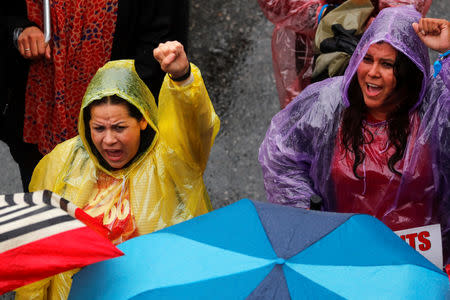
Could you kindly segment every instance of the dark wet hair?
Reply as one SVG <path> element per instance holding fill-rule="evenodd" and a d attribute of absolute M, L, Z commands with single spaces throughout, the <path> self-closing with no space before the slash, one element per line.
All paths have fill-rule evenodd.
<path fill-rule="evenodd" d="M 84 108 L 83 113 L 83 119 L 85 126 L 85 136 L 88 143 L 93 153 L 97 158 L 100 164 L 106 169 L 111 171 L 116 169 L 111 167 L 98 151 L 93 142 L 91 137 L 91 133 L 89 123 L 91 119 L 91 114 L 92 108 L 103 104 L 124 105 L 127 109 L 129 116 L 139 121 L 140 121 L 144 118 L 138 108 L 126 100 L 116 95 L 107 96 L 95 101 L 94 101 Z M 141 130 L 140 137 L 140 144 L 137 153 L 133 159 L 132 159 L 125 165 L 121 168 L 126 168 L 150 146 L 154 138 L 155 132 L 148 123 L 146 129 Z"/>
<path fill-rule="evenodd" d="M 390 98 L 396 98 L 397 105 L 394 111 L 389 114 L 387 120 L 389 142 L 395 147 L 395 152 L 388 160 L 388 166 L 392 173 L 402 176 L 402 174 L 395 169 L 395 164 L 402 159 L 404 155 L 408 138 L 410 131 L 409 112 L 419 99 L 419 95 L 422 87 L 423 74 L 411 60 L 401 52 L 397 50 L 397 56 L 395 61 L 393 70 L 396 81 L 396 86 Z M 365 155 L 361 148 L 363 144 L 370 144 L 373 140 L 373 135 L 367 142 L 364 137 L 363 126 L 363 122 L 367 117 L 368 111 L 364 101 L 363 95 L 357 79 L 356 73 L 350 84 L 348 92 L 348 97 L 350 104 L 343 112 L 342 123 L 342 143 L 346 150 L 354 153 L 353 173 L 359 179 L 363 178 L 357 174 L 357 167 L 365 160 Z"/>

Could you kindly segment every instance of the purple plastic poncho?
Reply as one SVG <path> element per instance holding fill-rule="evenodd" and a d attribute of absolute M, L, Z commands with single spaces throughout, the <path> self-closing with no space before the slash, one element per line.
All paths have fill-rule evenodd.
<path fill-rule="evenodd" d="M 434 224 L 436 219 L 440 222 L 443 232 L 444 263 L 449 263 L 450 231 L 450 96 L 447 72 L 450 66 L 450 59 L 446 58 L 443 63 L 443 69 L 436 79 L 431 76 L 428 52 L 425 46 L 414 32 L 411 24 L 418 21 L 421 15 L 411 7 L 384 8 L 364 34 L 353 55 L 344 76 L 336 77 L 308 86 L 296 99 L 274 117 L 260 148 L 259 158 L 262 168 L 268 201 L 292 206 L 308 208 L 311 195 L 318 194 L 323 198 L 323 210 L 336 211 L 336 187 L 331 176 L 331 168 L 342 112 L 348 104 L 347 89 L 361 61 L 370 45 L 380 41 L 385 41 L 410 58 L 424 74 L 424 78 L 419 100 L 410 113 L 420 117 L 416 139 L 408 139 L 406 158 L 400 171 L 403 175 L 397 182 L 397 196 L 389 195 L 381 187 L 379 193 L 382 199 L 389 199 L 391 205 L 386 210 L 401 211 L 398 196 L 413 188 L 411 183 L 421 175 L 416 172 L 420 164 L 424 164 L 423 157 L 428 157 L 429 168 L 432 172 L 431 183 L 425 189 L 433 194 L 432 198 L 423 200 L 425 219 L 422 225 Z M 363 184 L 369 185 L 373 182 L 369 180 Z"/>

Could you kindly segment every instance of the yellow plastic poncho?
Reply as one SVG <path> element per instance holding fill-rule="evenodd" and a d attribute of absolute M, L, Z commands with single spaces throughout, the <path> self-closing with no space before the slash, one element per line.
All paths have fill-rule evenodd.
<path fill-rule="evenodd" d="M 202 177 L 214 139 L 219 129 L 219 120 L 214 111 L 199 70 L 195 65 L 191 64 L 193 81 L 187 84 L 176 83 L 166 76 L 161 89 L 158 109 L 151 93 L 136 73 L 133 60 L 110 61 L 96 73 L 89 86 L 83 99 L 78 128 L 79 135 L 58 145 L 54 150 L 43 158 L 34 171 L 30 185 L 30 191 L 48 189 L 71 201 L 79 207 L 95 206 L 96 210 L 87 210 L 91 214 L 105 213 L 103 223 L 107 225 L 115 216 L 120 218 L 120 212 L 129 207 L 134 218 L 139 236 L 149 233 L 211 211 L 211 205 Z M 138 108 L 148 123 L 155 131 L 154 139 L 150 146 L 127 167 L 116 171 L 107 171 L 98 161 L 85 137 L 85 125 L 83 119 L 83 109 L 94 101 L 110 95 L 116 95 L 128 101 Z M 61 299 L 64 293 L 54 277 L 53 281 L 41 281 L 19 289 L 16 299 L 30 299 L 34 296 L 38 299 Z M 106 188 L 103 184 L 100 188 L 98 182 L 101 176 L 112 178 Z M 128 199 L 124 200 L 124 191 L 127 191 Z M 120 210 L 114 209 L 120 200 Z M 50 285 L 49 295 L 44 295 Z"/>

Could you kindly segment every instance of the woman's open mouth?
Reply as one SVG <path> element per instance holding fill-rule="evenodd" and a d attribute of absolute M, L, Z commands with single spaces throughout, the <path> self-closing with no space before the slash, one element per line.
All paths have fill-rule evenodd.
<path fill-rule="evenodd" d="M 366 83 L 366 90 L 367 96 L 371 97 L 375 97 L 376 96 L 381 92 L 383 88 L 381 86 L 369 83 Z"/>
<path fill-rule="evenodd" d="M 119 161 L 121 159 L 123 152 L 122 150 L 104 150 L 105 153 L 108 159 L 108 160 L 113 161 Z"/>

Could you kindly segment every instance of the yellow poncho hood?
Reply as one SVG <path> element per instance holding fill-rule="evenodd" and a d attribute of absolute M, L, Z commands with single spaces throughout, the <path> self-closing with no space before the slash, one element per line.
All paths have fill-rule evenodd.
<path fill-rule="evenodd" d="M 157 107 L 153 96 L 148 88 L 145 84 L 139 77 L 135 69 L 133 60 L 120 60 L 110 62 L 98 70 L 96 74 L 91 81 L 84 95 L 80 112 L 78 124 L 78 131 L 83 144 L 89 155 L 98 168 L 102 169 L 102 171 L 116 177 L 128 174 L 135 166 L 139 164 L 151 150 L 155 144 L 159 136 L 159 131 L 157 127 Z M 86 137 L 86 127 L 89 124 L 84 124 L 84 109 L 93 102 L 107 96 L 116 95 L 126 100 L 139 109 L 139 110 L 151 128 L 156 132 L 152 143 L 144 152 L 139 154 L 131 165 L 119 171 L 111 172 L 107 170 L 99 163 L 99 159 L 93 152 L 92 145 Z"/>

